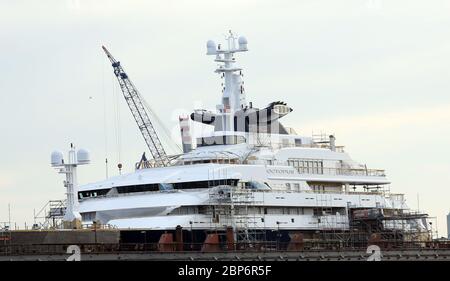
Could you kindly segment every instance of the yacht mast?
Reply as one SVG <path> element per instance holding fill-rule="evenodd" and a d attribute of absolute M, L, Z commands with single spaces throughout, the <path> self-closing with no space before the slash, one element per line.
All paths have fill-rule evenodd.
<path fill-rule="evenodd" d="M 243 36 L 236 38 L 230 30 L 227 39 L 227 48 L 222 48 L 220 44 L 217 47 L 215 42 L 210 39 L 207 43 L 207 55 L 215 55 L 215 62 L 221 63 L 215 72 L 221 74 L 224 81 L 222 91 L 223 92 L 222 99 L 222 103 L 217 106 L 218 111 L 224 115 L 223 121 L 224 123 L 222 127 L 224 131 L 232 130 L 232 121 L 233 113 L 247 106 L 242 78 L 242 69 L 234 66 L 235 61 L 234 53 L 248 51 L 247 46 L 247 39 Z M 236 49 L 236 39 L 238 39 L 238 46 Z"/>

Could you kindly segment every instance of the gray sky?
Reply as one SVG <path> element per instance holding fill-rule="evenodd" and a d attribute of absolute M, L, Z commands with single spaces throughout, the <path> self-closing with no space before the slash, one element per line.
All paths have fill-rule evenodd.
<path fill-rule="evenodd" d="M 146 146 L 113 80 L 112 69 L 101 49 L 104 44 L 121 61 L 135 84 L 154 110 L 171 130 L 177 131 L 177 115 L 199 107 L 214 108 L 220 99 L 220 81 L 214 71 L 215 63 L 205 53 L 207 39 L 222 40 L 229 29 L 248 38 L 250 51 L 237 57 L 244 70 L 247 98 L 262 107 L 272 101 L 282 99 L 294 108 L 294 112 L 285 118 L 284 124 L 306 135 L 317 132 L 335 133 L 338 144 L 342 144 L 354 159 L 374 168 L 385 168 L 392 182 L 391 192 L 406 194 L 410 206 L 417 209 L 417 194 L 420 198 L 420 208 L 437 217 L 440 236 L 446 235 L 445 216 L 450 208 L 450 78 L 450 2 L 443 0 L 426 1 L 366 0 L 342 1 L 247 1 L 90 1 L 86 0 L 22 1 L 1 0 L 0 5 L 0 156 L 0 221 L 7 221 L 7 203 L 11 203 L 13 220 L 22 226 L 25 221 L 32 224 L 33 208 L 39 209 L 47 200 L 64 198 L 63 178 L 49 166 L 49 155 L 54 148 L 66 151 L 70 142 L 91 151 L 93 164 L 79 168 L 80 183 L 103 179 L 105 153 L 110 160 L 110 174 L 117 174 L 118 150 L 126 172 L 130 171 Z M 120 149 L 116 142 L 120 132 Z M 119 106 L 119 119 L 114 109 Z"/>

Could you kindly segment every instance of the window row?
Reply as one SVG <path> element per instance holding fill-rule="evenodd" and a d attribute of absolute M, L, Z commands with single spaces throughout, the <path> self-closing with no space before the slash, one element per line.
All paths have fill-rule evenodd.
<path fill-rule="evenodd" d="M 308 213 L 307 209 L 310 209 L 309 213 L 312 215 L 311 208 L 296 207 L 241 207 L 235 207 L 234 210 L 235 215 L 303 215 Z M 184 206 L 173 210 L 170 214 L 173 215 L 179 215 L 202 214 L 208 215 L 212 214 L 213 216 L 220 215 L 231 215 L 231 210 L 226 208 L 227 207 L 218 209 L 216 206 Z"/>
<path fill-rule="evenodd" d="M 110 191 L 109 187 L 108 189 L 101 189 L 85 191 L 78 192 L 78 198 L 80 199 L 92 197 L 104 196 L 105 195 Z"/>
<path fill-rule="evenodd" d="M 323 168 L 323 160 L 302 159 L 290 159 L 287 161 L 289 166 L 292 166 L 297 169 L 299 173 L 316 174 L 323 174 L 324 169 Z"/>
<path fill-rule="evenodd" d="M 218 179 L 219 180 L 185 182 L 175 183 L 146 184 L 138 185 L 119 186 L 115 187 L 115 188 L 119 194 L 134 193 L 141 192 L 158 191 L 178 189 L 189 189 L 204 188 L 208 188 L 220 185 L 224 185 L 237 186 L 238 180 L 236 179 Z M 85 198 L 103 196 L 107 194 L 111 189 L 101 189 L 84 191 L 78 192 L 78 198 L 81 199 Z"/>

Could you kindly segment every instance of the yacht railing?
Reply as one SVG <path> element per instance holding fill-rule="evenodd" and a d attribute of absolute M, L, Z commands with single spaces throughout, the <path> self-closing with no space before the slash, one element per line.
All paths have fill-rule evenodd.
<path fill-rule="evenodd" d="M 251 189 L 250 192 L 265 192 L 288 193 L 296 193 L 319 194 L 327 194 L 346 195 L 344 194 L 353 195 L 378 195 L 386 197 L 397 196 L 403 196 L 403 194 L 394 194 L 386 192 L 382 189 L 375 191 L 374 190 L 368 191 L 347 191 L 343 190 L 339 191 L 333 190 L 334 191 L 319 190 L 294 190 L 280 189 L 275 188 L 271 189 Z M 88 200 L 96 200 L 107 198 L 125 197 L 130 196 L 143 195 L 165 193 L 175 193 L 183 191 L 182 189 L 174 189 L 172 190 L 167 190 L 147 191 L 131 193 L 118 193 L 102 195 L 97 196 L 93 197 L 85 197 L 78 200 L 81 202 Z M 196 189 L 190 189 L 192 191 Z"/>
<path fill-rule="evenodd" d="M 266 145 L 274 149 L 289 148 L 293 148 L 297 147 L 302 148 L 322 148 L 331 149 L 330 144 L 328 143 L 319 143 L 313 142 L 305 144 L 295 144 L 290 142 L 288 143 L 273 143 L 269 145 Z M 335 146 L 334 148 L 336 152 L 345 152 L 344 150 L 345 146 Z"/>
<path fill-rule="evenodd" d="M 298 167 L 290 165 L 289 161 L 260 160 L 249 160 L 241 161 L 237 158 L 221 158 L 199 157 L 197 158 L 183 159 L 174 164 L 174 166 L 180 166 L 202 164 L 226 164 L 249 165 L 281 166 L 288 166 L 296 168 L 300 174 L 306 174 L 336 176 L 358 176 L 381 177 L 386 177 L 385 170 L 379 169 L 355 168 L 339 168 L 317 167 L 306 167 L 302 166 Z M 142 169 L 154 167 L 153 161 L 146 161 L 145 164 L 138 168 L 137 162 L 136 169 Z"/>
<path fill-rule="evenodd" d="M 385 177 L 385 171 L 380 169 L 376 169 L 354 168 L 321 168 L 299 167 L 295 167 L 300 174 L 316 174 L 321 175 L 321 174 L 325 175 L 348 176 L 368 176 Z"/>
<path fill-rule="evenodd" d="M 313 190 L 299 190 L 301 191 L 294 190 L 274 189 L 267 190 L 263 190 L 253 189 L 252 192 L 267 192 L 288 193 L 298 193 L 319 194 L 333 194 L 340 195 L 344 194 L 355 195 L 384 195 L 382 196 L 391 195 L 388 193 L 386 193 L 382 191 L 364 191 L 366 192 L 360 191 L 347 191 L 347 192 L 343 190 L 341 191 L 329 191 L 319 190 L 321 191 Z"/>
<path fill-rule="evenodd" d="M 355 168 L 334 168 L 315 166 L 317 167 L 295 166 L 291 165 L 288 161 L 258 160 L 249 160 L 242 164 L 260 165 L 283 166 L 288 166 L 296 168 L 299 173 L 302 174 L 330 175 L 341 176 L 370 176 L 385 177 L 385 170 L 379 169 Z"/>

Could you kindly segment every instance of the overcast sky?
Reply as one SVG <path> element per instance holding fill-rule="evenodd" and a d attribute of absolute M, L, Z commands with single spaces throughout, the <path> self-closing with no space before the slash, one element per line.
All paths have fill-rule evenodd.
<path fill-rule="evenodd" d="M 237 57 L 244 70 L 247 98 L 257 106 L 263 106 L 275 100 L 285 100 L 295 111 L 284 119 L 284 124 L 307 136 L 314 132 L 335 133 L 338 145 L 344 145 L 354 159 L 373 168 L 384 168 L 392 182 L 391 192 L 406 194 L 410 207 L 417 208 L 419 196 L 421 209 L 436 217 L 440 236 L 446 235 L 445 216 L 450 208 L 450 2 L 445 0 L 424 1 L 368 0 L 341 1 L 301 0 L 283 1 L 242 0 L 214 1 L 112 1 L 64 0 L 44 1 L 0 0 L 0 221 L 6 221 L 8 202 L 12 207 L 12 219 L 21 225 L 33 222 L 33 209 L 39 209 L 50 199 L 64 199 L 63 176 L 56 173 L 49 165 L 49 155 L 55 148 L 66 152 L 70 142 L 91 151 L 92 164 L 78 169 L 81 184 L 105 178 L 105 155 L 110 159 L 110 175 L 116 174 L 119 155 L 125 171 L 131 171 L 146 146 L 118 89 L 112 73 L 112 69 L 101 49 L 104 44 L 120 60 L 140 92 L 169 129 L 177 133 L 177 116 L 199 107 L 213 109 L 220 100 L 220 79 L 214 72 L 213 58 L 206 56 L 206 41 L 211 38 L 220 43 L 229 29 L 248 38 L 250 51 Z"/>

